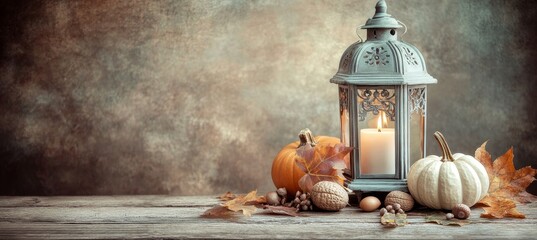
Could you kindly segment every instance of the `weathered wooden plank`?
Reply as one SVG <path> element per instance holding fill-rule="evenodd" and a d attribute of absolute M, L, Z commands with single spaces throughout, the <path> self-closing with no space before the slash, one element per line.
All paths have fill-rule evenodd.
<path fill-rule="evenodd" d="M 378 212 L 364 213 L 353 207 L 348 207 L 339 212 L 305 212 L 302 217 L 293 217 L 265 214 L 254 214 L 251 218 L 241 217 L 233 220 L 211 219 L 199 218 L 200 214 L 219 201 L 213 196 L 191 197 L 163 196 L 111 196 L 91 197 L 0 197 L 0 239 L 19 238 L 39 239 L 56 238 L 180 238 L 311 238 L 319 239 L 338 238 L 406 238 L 421 239 L 444 238 L 474 238 L 479 239 L 502 238 L 534 238 L 537 234 L 537 203 L 518 206 L 519 210 L 526 214 L 527 219 L 500 219 L 492 220 L 479 218 L 481 209 L 476 208 L 472 210 L 471 224 L 460 227 L 448 227 L 424 222 L 424 216 L 409 216 L 410 225 L 393 229 L 385 229 L 379 222 Z"/>
<path fill-rule="evenodd" d="M 69 223 L 178 223 L 185 222 L 189 223 L 202 222 L 210 223 L 218 220 L 202 218 L 199 216 L 209 207 L 97 207 L 35 207 L 15 208 L 11 207 L 9 208 L 0 208 L 0 221 L 5 222 L 46 222 Z M 271 214 L 255 214 L 251 218 L 243 217 L 239 214 L 236 222 L 246 223 L 279 222 L 283 224 L 292 224 L 297 222 L 304 223 L 335 223 L 339 222 L 343 223 L 347 222 L 378 223 L 380 219 L 377 212 L 366 213 L 360 212 L 357 208 L 349 207 L 339 212 L 304 212 L 301 217 L 296 217 L 280 216 Z M 474 209 L 470 220 L 474 223 L 492 224 L 517 222 L 521 224 L 537 224 L 537 215 L 533 212 L 527 211 L 528 216 L 525 220 L 515 219 L 502 219 L 492 220 L 480 218 L 481 209 Z M 423 223 L 425 216 L 409 215 L 408 220 L 412 223 Z M 263 213 L 263 209 L 257 211 Z"/>
<path fill-rule="evenodd" d="M 432 239 L 436 238 L 473 239 L 509 238 L 514 239 L 533 239 L 537 233 L 535 227 L 531 225 L 505 224 L 499 229 L 498 225 L 469 225 L 461 227 L 449 227 L 430 224 L 411 225 L 395 228 L 383 228 L 380 224 L 348 223 L 300 224 L 282 224 L 274 223 L 252 224 L 231 223 L 227 222 L 208 224 L 199 223 L 177 224 L 87 224 L 17 223 L 10 223 L 0 224 L 0 238 L 5 239 L 14 238 L 37 239 L 46 239 L 53 238 L 57 239 L 88 238 L 110 239 L 125 238 L 224 238 L 249 238 L 294 239 L 298 238 L 323 239 L 413 239 Z"/>
<path fill-rule="evenodd" d="M 0 196 L 0 207 L 121 207 L 183 207 L 210 206 L 216 204 L 219 202 L 216 196 L 173 196 L 151 195 L 144 195 L 140 196 L 65 196 L 43 197 L 18 197 Z"/>

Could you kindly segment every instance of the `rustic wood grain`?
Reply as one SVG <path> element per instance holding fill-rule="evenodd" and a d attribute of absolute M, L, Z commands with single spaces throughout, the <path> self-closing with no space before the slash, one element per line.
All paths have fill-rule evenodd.
<path fill-rule="evenodd" d="M 200 214 L 218 202 L 214 196 L 198 196 L 190 197 L 168 196 L 93 196 L 89 197 L 0 197 L 0 239 L 22 238 L 27 239 L 87 239 L 98 238 L 102 239 L 145 238 L 298 238 L 328 239 L 333 238 L 399 239 L 468 238 L 476 239 L 509 238 L 516 239 L 533 238 L 537 237 L 537 203 L 518 206 L 519 210 L 526 214 L 527 219 L 497 219 L 493 220 L 478 218 L 482 209 L 474 208 L 470 219 L 472 223 L 461 227 L 443 226 L 425 222 L 423 212 L 413 212 L 407 226 L 391 229 L 383 227 L 379 222 L 378 212 L 364 213 L 354 207 L 348 207 L 338 213 L 320 212 L 305 213 L 298 217 L 274 215 L 259 211 L 250 218 L 240 217 L 232 220 L 200 218 Z"/>

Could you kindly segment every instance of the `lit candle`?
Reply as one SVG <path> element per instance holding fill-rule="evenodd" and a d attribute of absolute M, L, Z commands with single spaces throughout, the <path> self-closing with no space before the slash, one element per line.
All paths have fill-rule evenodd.
<path fill-rule="evenodd" d="M 359 149 L 360 153 L 360 168 L 361 174 L 395 174 L 395 133 L 393 128 L 383 128 L 383 120 L 387 121 L 383 111 L 379 116 L 377 123 L 377 128 L 368 128 L 360 130 L 360 145 Z"/>

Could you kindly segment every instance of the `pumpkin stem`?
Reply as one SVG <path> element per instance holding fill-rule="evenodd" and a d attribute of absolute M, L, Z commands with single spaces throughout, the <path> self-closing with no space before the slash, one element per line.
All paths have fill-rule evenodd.
<path fill-rule="evenodd" d="M 300 147 L 306 145 L 306 144 L 312 146 L 312 147 L 316 145 L 317 143 L 314 138 L 312 133 L 308 128 L 304 128 L 306 129 L 301 130 L 299 134 L 300 143 L 298 147 Z"/>
<path fill-rule="evenodd" d="M 443 154 L 442 161 L 453 161 L 455 160 L 449 147 L 447 142 L 442 134 L 438 131 L 437 130 L 434 134 L 435 139 L 436 139 L 439 144 Z"/>

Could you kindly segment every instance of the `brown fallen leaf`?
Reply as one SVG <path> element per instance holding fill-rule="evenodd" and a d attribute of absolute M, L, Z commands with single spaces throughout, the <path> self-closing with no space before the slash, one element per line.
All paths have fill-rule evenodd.
<path fill-rule="evenodd" d="M 399 214 L 385 213 L 381 218 L 381 224 L 385 227 L 393 227 L 404 226 L 408 224 L 407 217 L 407 215 L 405 214 Z"/>
<path fill-rule="evenodd" d="M 526 217 L 516 209 L 516 202 L 525 203 L 536 201 L 537 197 L 527 192 L 526 189 L 535 179 L 534 177 L 537 173 L 537 169 L 534 169 L 529 166 L 516 170 L 513 162 L 514 156 L 512 147 L 503 155 L 492 161 L 491 155 L 486 150 L 486 141 L 475 151 L 475 158 L 481 162 L 487 171 L 489 176 L 490 184 L 487 196 L 477 203 L 484 206 L 485 212 L 480 215 L 484 218 L 501 218 L 505 217 L 520 218 Z"/>
<path fill-rule="evenodd" d="M 452 219 L 450 220 L 446 219 L 446 214 L 442 212 L 435 212 L 426 216 L 425 217 L 425 222 L 430 223 L 434 223 L 447 226 L 447 225 L 462 226 L 470 223 L 470 221 L 468 220 Z"/>
<path fill-rule="evenodd" d="M 486 212 L 481 213 L 481 217 L 486 218 L 501 218 L 505 217 L 516 218 L 525 218 L 525 215 L 521 213 L 516 209 L 516 205 L 514 201 L 510 199 L 503 197 L 492 197 L 488 196 L 479 202 L 484 205 L 483 208 Z"/>
<path fill-rule="evenodd" d="M 232 219 L 237 218 L 237 217 L 236 213 L 231 211 L 227 208 L 221 205 L 217 205 L 205 211 L 201 216 L 201 217 L 208 218 L 215 218 L 228 219 Z"/>
<path fill-rule="evenodd" d="M 236 198 L 236 195 L 228 191 L 228 192 L 225 193 L 217 197 L 219 200 L 224 201 L 228 201 L 233 199 Z"/>
<path fill-rule="evenodd" d="M 342 184 L 345 179 L 342 171 L 346 168 L 345 157 L 354 148 L 348 147 L 341 143 L 333 146 L 319 144 L 314 147 L 307 145 L 302 146 L 297 149 L 297 154 L 300 158 L 295 160 L 297 165 L 305 174 L 299 181 L 300 188 L 305 192 L 310 192 L 313 187 L 317 182 L 324 181 L 332 181 Z"/>
<path fill-rule="evenodd" d="M 246 216 L 251 216 L 251 214 L 255 212 L 257 208 L 256 207 L 255 205 L 251 205 L 258 203 L 259 197 L 256 195 L 257 193 L 256 189 L 244 196 L 239 196 L 229 201 L 228 201 L 221 206 L 223 206 L 230 210 L 235 212 L 240 211 Z"/>
<path fill-rule="evenodd" d="M 292 207 L 278 206 L 265 205 L 263 208 L 269 212 L 276 214 L 292 216 L 295 217 L 299 215 L 297 212 L 297 209 Z"/>
<path fill-rule="evenodd" d="M 209 218 L 226 218 L 237 217 L 232 214 L 236 212 L 242 211 L 243 215 L 250 217 L 254 213 L 258 207 L 262 207 L 263 204 L 266 204 L 266 200 L 265 196 L 257 196 L 257 191 L 255 190 L 245 195 L 235 196 L 234 198 L 224 203 L 217 205 L 212 208 L 205 211 L 201 216 Z M 224 199 L 231 196 L 231 192 L 227 192 L 229 193 L 224 194 L 219 197 L 220 199 Z"/>

